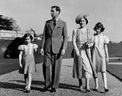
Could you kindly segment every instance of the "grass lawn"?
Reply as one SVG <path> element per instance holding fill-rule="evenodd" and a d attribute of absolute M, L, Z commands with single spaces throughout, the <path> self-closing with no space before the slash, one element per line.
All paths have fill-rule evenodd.
<path fill-rule="evenodd" d="M 107 67 L 107 71 L 111 74 L 117 78 L 122 82 L 122 65 L 112 64 L 108 64 Z"/>
<path fill-rule="evenodd" d="M 4 57 L 4 53 L 6 50 L 7 49 L 11 51 L 8 51 L 10 55 L 15 55 L 17 60 L 18 54 L 19 53 L 16 53 L 17 46 L 20 44 L 21 44 L 21 40 L 17 39 L 13 40 L 15 41 L 7 40 L 0 40 L 0 58 L 3 58 Z M 109 56 L 112 57 L 122 57 L 122 43 L 109 43 L 108 48 L 109 52 Z M 121 72 L 122 68 L 122 65 L 118 65 L 115 63 L 114 65 L 112 64 L 108 64 L 107 67 L 107 71 L 116 77 L 120 80 L 122 81 L 122 70 Z M 63 57 L 66 58 L 72 58 L 71 55 L 72 50 L 73 48 L 71 40 L 70 42 L 69 40 L 68 45 L 65 56 Z M 35 56 L 36 63 L 39 63 L 43 61 L 43 57 L 39 55 L 36 53 Z M 122 62 L 122 58 L 118 59 L 111 59 L 110 62 L 117 62 Z M 41 42 L 42 41 L 36 40 L 33 42 L 37 44 L 40 46 Z M 15 63 L 16 67 L 12 67 L 15 68 L 11 70 L 12 72 L 12 70 L 16 70 L 17 69 L 17 65 Z M 0 72 L 4 73 L 4 68 L 3 71 Z M 0 68 L 2 68 L 4 67 L 0 64 L 2 67 Z M 12 64 L 13 66 L 15 65 L 13 64 Z M 4 63 L 3 65 L 5 66 Z M 5 71 L 8 72 L 9 72 L 9 71 Z"/>

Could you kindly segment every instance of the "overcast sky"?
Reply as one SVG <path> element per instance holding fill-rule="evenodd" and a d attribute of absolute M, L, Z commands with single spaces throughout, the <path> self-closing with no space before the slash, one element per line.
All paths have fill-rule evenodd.
<path fill-rule="evenodd" d="M 122 0 L 0 0 L 0 14 L 6 16 L 11 17 L 15 19 L 17 23 L 20 27 L 23 33 L 31 28 L 33 28 L 36 32 L 38 34 L 42 34 L 45 21 L 51 18 L 50 13 L 50 7 L 53 5 L 57 5 L 61 7 L 61 14 L 60 18 L 61 18 L 67 22 L 68 28 L 69 40 L 71 40 L 71 38 L 72 30 L 78 27 L 79 26 L 75 24 L 75 18 L 79 13 L 88 14 L 89 23 L 88 26 L 92 28 L 93 28 L 96 23 L 100 21 L 104 24 L 106 29 L 105 30 L 104 34 L 105 34 L 113 41 L 118 41 L 122 40 L 122 10 L 121 12 L 122 6 Z"/>

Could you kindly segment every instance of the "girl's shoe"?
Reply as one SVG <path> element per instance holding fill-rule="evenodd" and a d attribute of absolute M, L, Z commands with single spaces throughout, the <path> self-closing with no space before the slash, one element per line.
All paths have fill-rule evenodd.
<path fill-rule="evenodd" d="M 90 92 L 90 88 L 85 87 L 86 91 L 85 89 L 86 94 L 88 92 Z"/>
<path fill-rule="evenodd" d="M 26 89 L 25 92 L 28 93 L 30 92 L 30 89 Z"/>
<path fill-rule="evenodd" d="M 110 90 L 105 88 L 104 91 L 107 92 Z"/>
<path fill-rule="evenodd" d="M 30 91 L 30 87 L 29 89 L 28 86 L 26 86 L 24 91 L 27 93 L 31 92 Z"/>
<path fill-rule="evenodd" d="M 94 91 L 98 91 L 97 87 L 96 89 L 95 87 Z"/>

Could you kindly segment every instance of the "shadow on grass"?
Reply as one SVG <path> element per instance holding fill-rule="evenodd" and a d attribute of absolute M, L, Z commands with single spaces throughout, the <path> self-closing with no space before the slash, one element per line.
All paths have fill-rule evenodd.
<path fill-rule="evenodd" d="M 4 82 L 0 82 L 0 88 L 9 89 L 18 90 L 19 91 L 23 91 L 24 92 L 25 85 L 24 81 L 20 81 L 18 79 L 17 82 L 21 82 L 21 84 L 17 83 L 12 83 Z M 39 90 L 40 92 L 41 88 L 37 87 L 33 87 L 32 85 L 31 89 L 34 90 Z M 41 84 L 39 85 L 44 85 L 44 82 L 42 81 L 40 81 L 38 85 Z M 15 79 L 14 81 L 16 81 Z M 36 83 L 38 83 L 37 81 Z M 33 83 L 32 82 L 32 84 L 33 84 Z M 35 83 L 34 82 L 34 84 L 35 84 Z"/>
<path fill-rule="evenodd" d="M 18 84 L 5 82 L 0 82 L 0 88 L 8 89 L 12 89 L 21 91 L 25 91 L 24 90 L 25 85 Z"/>
<path fill-rule="evenodd" d="M 32 85 L 40 85 L 40 86 L 44 85 L 44 81 L 40 81 L 32 80 Z M 12 81 L 20 83 L 25 84 L 25 82 L 21 80 L 10 80 Z"/>
<path fill-rule="evenodd" d="M 64 83 L 60 83 L 59 86 L 59 88 L 64 89 L 69 89 L 79 91 L 81 92 L 81 90 L 79 90 L 79 87 L 75 85 L 66 84 Z M 44 86 L 45 82 L 44 84 L 44 81 L 39 81 L 33 80 L 32 82 L 32 86 L 35 85 L 39 85 L 40 87 L 41 88 L 33 87 L 30 89 L 35 90 L 40 90 L 41 92 L 42 88 L 41 86 Z M 18 80 L 11 80 L 13 81 L 24 84 L 24 81 Z M 84 93 L 84 92 L 83 91 L 83 93 Z"/>
<path fill-rule="evenodd" d="M 0 82 L 0 88 L 9 89 L 17 90 L 20 91 L 24 92 L 25 84 L 25 82 L 21 80 L 12 80 L 11 79 L 12 83 L 4 82 Z M 43 92 L 44 81 L 39 81 L 33 80 L 32 83 L 31 90 L 35 90 L 38 91 Z M 59 86 L 59 88 L 64 89 L 74 90 L 80 92 L 84 93 L 85 94 L 87 93 L 84 91 L 79 90 L 79 87 L 75 85 L 66 84 L 64 83 L 60 83 Z M 106 92 L 98 91 L 96 92 L 99 93 L 103 94 Z M 94 91 L 92 88 L 91 91 Z"/>

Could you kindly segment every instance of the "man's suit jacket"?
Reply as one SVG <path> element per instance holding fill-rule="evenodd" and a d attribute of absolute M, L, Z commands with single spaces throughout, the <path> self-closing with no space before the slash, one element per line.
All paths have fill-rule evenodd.
<path fill-rule="evenodd" d="M 52 51 L 52 52 L 56 54 L 60 53 L 62 49 L 66 50 L 67 44 L 68 35 L 67 32 L 67 26 L 65 22 L 63 20 L 59 19 L 57 22 L 55 28 L 54 26 L 53 22 L 54 23 L 52 19 L 47 21 L 46 21 L 43 34 L 42 41 L 42 46 L 41 46 L 44 50 L 44 52 L 50 52 L 51 49 Z"/>

